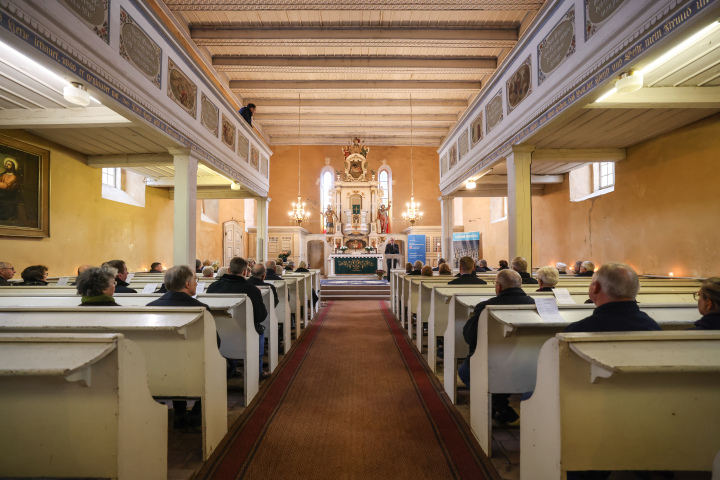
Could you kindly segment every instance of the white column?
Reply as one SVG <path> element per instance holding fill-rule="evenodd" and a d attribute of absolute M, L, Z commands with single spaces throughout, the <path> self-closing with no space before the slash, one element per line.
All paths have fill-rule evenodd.
<path fill-rule="evenodd" d="M 513 152 L 507 156 L 506 161 L 508 176 L 508 225 L 509 247 L 509 260 L 519 256 L 523 257 L 528 261 L 528 265 L 532 267 L 532 215 L 531 192 L 531 160 L 535 146 L 512 146 Z"/>
<path fill-rule="evenodd" d="M 268 260 L 268 247 L 267 243 L 268 239 L 268 209 L 270 198 L 256 197 L 256 212 L 257 234 L 257 257 L 266 261 Z"/>
<path fill-rule="evenodd" d="M 441 205 L 441 245 L 442 255 L 449 264 L 453 265 L 453 250 L 452 237 L 454 222 L 454 197 L 451 196 L 439 197 Z"/>
<path fill-rule="evenodd" d="M 189 265 L 194 271 L 196 256 L 196 232 L 197 200 L 197 177 L 198 163 L 197 158 L 191 153 L 190 149 L 173 148 L 167 150 L 174 158 L 174 212 L 173 235 L 173 265 Z"/>

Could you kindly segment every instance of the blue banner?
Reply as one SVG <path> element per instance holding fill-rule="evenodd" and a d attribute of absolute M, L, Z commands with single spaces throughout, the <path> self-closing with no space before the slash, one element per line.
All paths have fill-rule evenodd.
<path fill-rule="evenodd" d="M 425 264 L 426 262 L 426 235 L 408 235 L 408 262 L 413 263 L 418 260 Z"/>

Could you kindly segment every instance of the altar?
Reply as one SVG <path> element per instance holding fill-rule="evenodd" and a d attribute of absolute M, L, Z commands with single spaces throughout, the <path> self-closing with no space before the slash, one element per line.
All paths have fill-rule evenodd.
<path fill-rule="evenodd" d="M 328 277 L 339 275 L 375 275 L 376 270 L 380 269 L 384 269 L 384 262 L 382 254 L 334 254 L 329 256 L 328 261 Z"/>

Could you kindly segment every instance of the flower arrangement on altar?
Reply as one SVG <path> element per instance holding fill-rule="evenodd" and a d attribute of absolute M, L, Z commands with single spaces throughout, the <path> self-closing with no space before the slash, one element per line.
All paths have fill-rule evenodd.
<path fill-rule="evenodd" d="M 381 269 L 377 269 L 375 273 L 377 275 L 378 279 L 378 280 L 382 280 L 385 275 L 386 271 Z"/>
<path fill-rule="evenodd" d="M 343 245 L 344 246 L 341 246 L 338 250 L 343 253 L 345 253 L 348 249 L 348 247 Z"/>
<path fill-rule="evenodd" d="M 291 254 L 291 251 L 289 250 L 283 250 L 278 254 L 278 258 L 282 258 L 284 263 L 287 259 Z"/>
<path fill-rule="evenodd" d="M 370 253 L 374 251 L 375 249 L 375 247 L 371 246 L 367 246 L 363 249 L 368 253 Z"/>

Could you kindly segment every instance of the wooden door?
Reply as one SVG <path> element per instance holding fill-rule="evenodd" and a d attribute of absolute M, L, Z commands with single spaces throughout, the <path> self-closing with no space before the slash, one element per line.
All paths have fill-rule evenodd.
<path fill-rule="evenodd" d="M 312 240 L 307 243 L 307 255 L 309 267 L 307 268 L 314 269 L 320 269 L 322 275 L 325 275 L 325 257 L 324 252 L 325 246 L 325 242 L 321 240 Z"/>
<path fill-rule="evenodd" d="M 243 230 L 239 223 L 235 221 L 229 221 L 224 223 L 223 256 L 223 265 L 228 266 L 232 258 L 236 256 L 243 257 Z"/>

